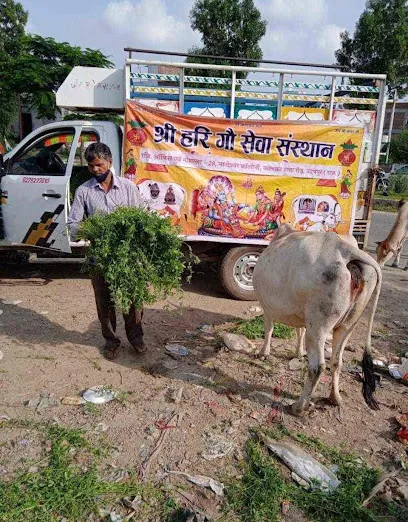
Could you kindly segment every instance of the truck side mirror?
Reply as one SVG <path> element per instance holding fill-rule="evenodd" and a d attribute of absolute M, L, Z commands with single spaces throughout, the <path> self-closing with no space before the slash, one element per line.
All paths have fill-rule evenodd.
<path fill-rule="evenodd" d="M 0 153 L 0 176 L 3 176 L 4 174 L 4 167 L 3 154 Z"/>

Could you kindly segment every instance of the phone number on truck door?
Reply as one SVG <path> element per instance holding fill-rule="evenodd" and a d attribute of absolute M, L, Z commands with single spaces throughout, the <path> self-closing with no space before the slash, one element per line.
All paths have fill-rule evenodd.
<path fill-rule="evenodd" d="M 50 182 L 50 178 L 46 178 L 28 177 L 23 177 L 22 179 L 22 183 L 35 183 L 46 184 Z"/>

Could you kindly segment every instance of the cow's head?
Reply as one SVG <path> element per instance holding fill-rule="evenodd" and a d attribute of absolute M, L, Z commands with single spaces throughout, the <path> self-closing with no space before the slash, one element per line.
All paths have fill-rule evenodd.
<path fill-rule="evenodd" d="M 377 261 L 382 268 L 388 260 L 389 261 L 396 252 L 391 246 L 387 240 L 385 240 L 377 242 L 376 255 L 377 253 Z"/>

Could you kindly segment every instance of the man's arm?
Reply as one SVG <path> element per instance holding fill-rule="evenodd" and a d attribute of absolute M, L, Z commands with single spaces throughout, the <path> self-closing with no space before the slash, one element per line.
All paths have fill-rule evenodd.
<path fill-rule="evenodd" d="M 85 211 L 85 201 L 83 189 L 82 191 L 80 187 L 76 190 L 75 195 L 67 221 L 70 232 L 71 239 L 75 240 L 77 235 L 79 226 L 82 221 L 84 217 Z"/>

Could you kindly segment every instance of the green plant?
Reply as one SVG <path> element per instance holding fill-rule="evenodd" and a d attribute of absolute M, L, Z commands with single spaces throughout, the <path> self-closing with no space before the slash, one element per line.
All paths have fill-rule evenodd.
<path fill-rule="evenodd" d="M 287 502 L 303 512 L 307 520 L 326 522 L 380 522 L 385 520 L 394 522 L 406 520 L 407 510 L 393 503 L 386 505 L 378 500 L 371 503 L 370 508 L 366 508 L 361 505 L 379 479 L 379 471 L 365 464 L 360 457 L 326 445 L 318 439 L 309 437 L 302 433 L 294 433 L 282 425 L 277 425 L 274 430 L 265 430 L 266 434 L 278 440 L 290 437 L 312 453 L 319 453 L 318 459 L 330 467 L 337 466 L 336 474 L 341 482 L 337 489 L 329 493 L 317 489 L 307 491 L 297 485 L 290 479 L 284 479 L 276 460 L 268 454 L 261 442 L 256 442 L 253 438 L 248 441 L 246 447 L 245 461 L 241 463 L 242 471 L 242 479 L 233 479 L 227 488 L 227 502 L 225 508 L 226 514 L 235 513 L 242 522 L 276 522 L 281 520 L 281 505 Z"/>
<path fill-rule="evenodd" d="M 264 330 L 264 321 L 263 316 L 257 316 L 257 317 L 245 320 L 239 321 L 236 327 L 232 328 L 234 333 L 238 333 L 244 335 L 249 339 L 262 339 L 265 333 Z M 292 328 L 287 326 L 280 323 L 275 323 L 274 326 L 273 337 L 281 339 L 292 339 L 295 334 L 295 330 Z"/>
<path fill-rule="evenodd" d="M 90 242 L 86 255 L 90 271 L 101 273 L 107 282 L 116 305 L 126 313 L 133 302 L 138 310 L 168 295 L 181 287 L 181 278 L 185 267 L 182 251 L 182 240 L 177 236 L 178 232 L 169 220 L 139 208 L 120 208 L 110 214 L 96 214 L 83 222 L 79 232 L 79 237 Z"/>
<path fill-rule="evenodd" d="M 391 174 L 389 177 L 389 191 L 398 194 L 403 194 L 408 193 L 408 175 L 400 174 Z"/>
<path fill-rule="evenodd" d="M 52 522 L 66 518 L 70 520 L 79 522 L 88 519 L 88 515 L 97 512 L 98 505 L 105 499 L 120 498 L 125 495 L 137 495 L 143 491 L 143 487 L 137 483 L 136 479 L 132 478 L 126 483 L 120 483 L 108 482 L 100 478 L 96 467 L 103 453 L 84 438 L 84 434 L 80 430 L 70 429 L 58 426 L 51 426 L 44 429 L 45 439 L 50 446 L 50 450 L 46 458 L 38 464 L 38 472 L 31 472 L 23 471 L 16 474 L 11 481 L 0 483 L 0 520 L 7 522 Z"/>

